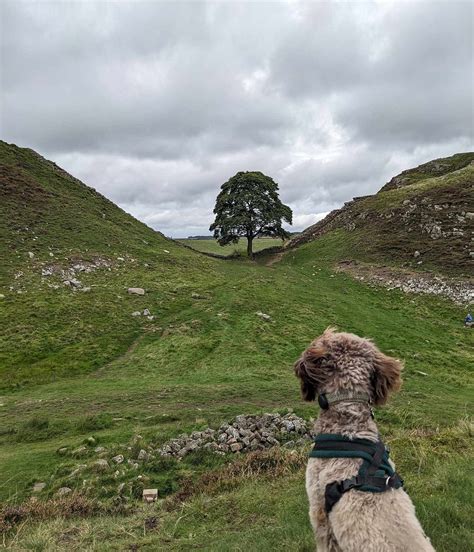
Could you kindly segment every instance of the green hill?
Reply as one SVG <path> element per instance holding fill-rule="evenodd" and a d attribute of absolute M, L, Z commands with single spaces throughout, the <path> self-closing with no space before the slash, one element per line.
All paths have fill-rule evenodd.
<path fill-rule="evenodd" d="M 446 158 L 438 159 L 403 172 L 388 183 L 375 195 L 356 198 L 329 214 L 326 218 L 307 229 L 287 244 L 288 248 L 297 247 L 337 229 L 344 233 L 350 258 L 371 262 L 382 262 L 406 267 L 425 268 L 448 274 L 472 274 L 474 251 L 471 239 L 474 231 L 474 153 L 462 153 Z"/>
<path fill-rule="evenodd" d="M 469 470 L 473 457 L 469 414 L 472 395 L 472 333 L 462 327 L 464 311 L 446 299 L 374 287 L 334 268 L 351 254 L 350 231 L 338 228 L 285 253 L 279 262 L 267 266 L 243 260 L 217 260 L 199 254 L 162 237 L 33 152 L 2 144 L 2 231 L 0 249 L 4 266 L 0 303 L 0 529 L 10 550 L 101 550 L 313 550 L 304 485 L 304 469 L 308 445 L 245 454 L 192 452 L 180 460 L 157 456 L 138 461 L 140 449 L 155 450 L 179 434 L 214 428 L 238 415 L 293 410 L 308 421 L 317 414 L 317 405 L 302 403 L 291 366 L 305 346 L 329 325 L 373 338 L 383 351 L 405 360 L 404 388 L 387 406 L 377 411 L 377 422 L 416 505 L 419 518 L 438 552 L 469 552 L 472 523 L 472 501 Z M 149 506 L 139 501 L 143 488 L 158 488 L 159 501 Z M 145 295 L 128 294 L 128 287 L 143 287 Z M 71 494 L 57 497 L 62 487 L 72 488 Z M 125 458 L 119 465 L 112 459 L 120 454 Z M 34 492 L 34 484 L 42 482 L 45 488 Z"/>
<path fill-rule="evenodd" d="M 197 293 L 201 285 L 211 285 L 217 276 L 209 259 L 194 253 L 138 221 L 101 195 L 34 151 L 0 142 L 0 287 L 1 299 L 0 322 L 4 330 L 0 338 L 0 389 L 30 382 L 40 382 L 93 370 L 124 352 L 142 331 L 153 331 L 158 322 L 149 320 L 146 316 L 132 317 L 131 313 L 145 307 L 162 317 L 171 304 L 181 305 L 191 301 L 191 292 Z M 148 294 L 144 297 L 127 295 L 128 287 L 143 287 Z"/>

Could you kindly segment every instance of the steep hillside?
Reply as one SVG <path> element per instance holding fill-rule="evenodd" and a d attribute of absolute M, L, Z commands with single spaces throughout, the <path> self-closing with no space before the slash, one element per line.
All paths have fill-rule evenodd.
<path fill-rule="evenodd" d="M 155 245 L 169 243 L 165 238 L 131 216 L 93 189 L 87 186 L 50 161 L 30 149 L 22 148 L 0 141 L 0 250 L 3 260 L 10 258 L 12 252 L 20 256 L 30 252 L 42 256 L 67 251 L 89 251 L 99 254 L 106 254 L 127 248 L 141 249 L 151 239 Z"/>
<path fill-rule="evenodd" d="M 179 245 L 138 221 L 101 195 L 34 151 L 0 142 L 0 323 L 3 330 L 0 336 L 0 388 L 40 382 L 94 370 L 121 353 L 142 333 L 157 331 L 170 307 L 189 304 L 193 292 L 197 293 L 201 287 L 221 280 L 214 269 L 215 262 Z M 144 288 L 145 296 L 132 295 L 127 292 L 128 287 Z M 143 315 L 145 309 L 151 313 Z"/>
<path fill-rule="evenodd" d="M 347 232 L 346 239 L 350 245 L 352 258 L 376 262 L 385 262 L 409 267 L 430 268 L 449 274 L 472 274 L 474 251 L 472 240 L 474 228 L 474 153 L 464 153 L 442 159 L 438 159 L 403 172 L 388 183 L 375 195 L 355 198 L 340 209 L 331 212 L 326 218 L 307 229 L 287 244 L 289 248 L 297 247 L 336 229 Z"/>

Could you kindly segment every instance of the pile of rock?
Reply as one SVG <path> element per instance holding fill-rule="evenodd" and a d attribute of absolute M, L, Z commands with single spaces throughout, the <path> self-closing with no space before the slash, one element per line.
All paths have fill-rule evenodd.
<path fill-rule="evenodd" d="M 308 425 L 306 421 L 292 413 L 287 414 L 283 416 L 277 413 L 267 413 L 260 416 L 244 415 L 239 415 L 231 423 L 224 423 L 216 430 L 209 428 L 202 431 L 196 431 L 189 435 L 185 434 L 169 441 L 155 452 L 165 457 L 183 457 L 188 453 L 200 450 L 208 450 L 220 454 L 254 451 L 282 445 L 288 447 L 298 446 L 303 444 L 311 438 Z"/>

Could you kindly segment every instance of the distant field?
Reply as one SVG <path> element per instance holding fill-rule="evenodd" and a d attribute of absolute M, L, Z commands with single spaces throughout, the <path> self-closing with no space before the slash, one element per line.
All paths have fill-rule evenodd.
<path fill-rule="evenodd" d="M 247 247 L 247 239 L 240 239 L 238 243 L 224 246 L 220 246 L 216 240 L 210 239 L 180 239 L 178 241 L 200 251 L 225 255 L 230 255 L 237 251 L 239 253 L 246 253 Z M 275 238 L 262 238 L 254 240 L 253 251 L 259 251 L 268 248 L 282 245 L 283 240 Z"/>

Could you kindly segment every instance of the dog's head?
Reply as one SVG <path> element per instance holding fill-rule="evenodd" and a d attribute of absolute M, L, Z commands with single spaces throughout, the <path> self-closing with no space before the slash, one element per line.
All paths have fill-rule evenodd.
<path fill-rule="evenodd" d="M 318 394 L 345 391 L 365 392 L 369 394 L 373 404 L 380 405 L 386 402 L 389 394 L 399 389 L 401 382 L 401 372 L 403 365 L 399 360 L 385 355 L 369 340 L 352 334 L 336 332 L 333 328 L 328 328 L 321 336 L 314 340 L 301 356 L 294 366 L 296 375 L 300 378 L 302 395 L 305 401 L 313 401 Z"/>

